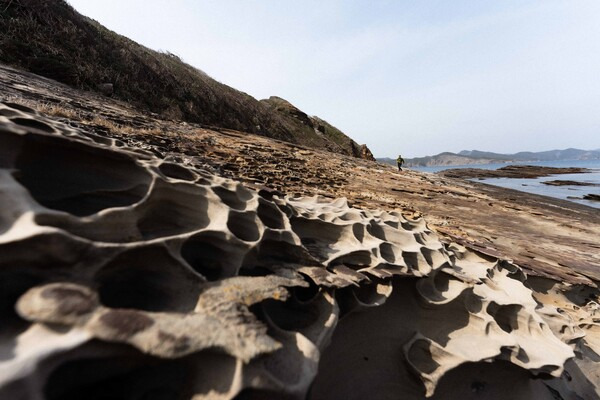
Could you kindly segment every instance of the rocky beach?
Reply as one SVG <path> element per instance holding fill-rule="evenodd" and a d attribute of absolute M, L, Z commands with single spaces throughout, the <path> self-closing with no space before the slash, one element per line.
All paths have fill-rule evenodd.
<path fill-rule="evenodd" d="M 81 91 L 8 66 L 0 66 L 0 198 L 0 266 L 2 293 L 0 349 L 0 398 L 20 399 L 141 398 L 180 399 L 318 399 L 455 398 L 506 399 L 506 382 L 510 382 L 512 399 L 598 399 L 600 394 L 600 300 L 600 216 L 595 208 L 452 177 L 403 170 L 372 161 L 235 130 L 165 118 L 102 95 Z"/>

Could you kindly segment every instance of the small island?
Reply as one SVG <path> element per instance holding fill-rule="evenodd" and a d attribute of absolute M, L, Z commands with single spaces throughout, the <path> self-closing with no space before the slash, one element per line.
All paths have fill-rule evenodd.
<path fill-rule="evenodd" d="M 541 182 L 543 184 L 553 186 L 591 186 L 596 187 L 600 186 L 599 184 L 589 182 L 585 182 L 569 180 L 553 180 L 549 181 L 545 181 Z"/>

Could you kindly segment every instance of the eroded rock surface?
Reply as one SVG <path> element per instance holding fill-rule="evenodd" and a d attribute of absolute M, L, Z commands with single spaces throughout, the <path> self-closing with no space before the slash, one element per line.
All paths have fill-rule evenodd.
<path fill-rule="evenodd" d="M 28 105 L 72 126 L 103 136 L 105 141 L 145 150 L 167 161 L 162 169 L 174 170 L 181 164 L 206 171 L 247 184 L 300 196 L 322 195 L 331 198 L 345 197 L 353 206 L 402 212 L 406 216 L 420 216 L 446 241 L 454 241 L 492 256 L 501 256 L 512 260 L 527 272 L 574 284 L 594 285 L 600 278 L 600 214 L 596 209 L 569 201 L 551 198 L 460 179 L 454 179 L 408 170 L 400 172 L 394 167 L 328 152 L 308 148 L 251 134 L 201 125 L 159 119 L 157 115 L 145 113 L 129 104 L 89 92 L 78 91 L 45 78 L 0 65 L 0 93 L 22 104 Z"/>
<path fill-rule="evenodd" d="M 256 190 L 201 168 L 158 157 L 153 153 L 84 129 L 48 119 L 23 105 L 3 104 L 0 111 L 0 399 L 151 398 L 168 399 L 295 398 L 299 399 L 472 398 L 474 393 L 500 399 L 509 378 L 516 398 L 598 398 L 600 334 L 597 288 L 556 283 L 538 276 L 532 283 L 522 269 L 508 261 L 468 249 L 456 243 L 444 243 L 422 218 L 409 218 L 398 212 L 352 208 L 345 199 L 287 196 L 271 189 Z"/>

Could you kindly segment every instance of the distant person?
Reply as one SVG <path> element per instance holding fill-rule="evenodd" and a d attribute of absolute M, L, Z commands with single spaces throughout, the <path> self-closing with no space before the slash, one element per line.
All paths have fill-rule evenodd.
<path fill-rule="evenodd" d="M 402 166 L 404 162 L 404 160 L 400 154 L 399 156 L 398 156 L 396 161 L 397 161 L 398 170 L 401 171 L 402 171 Z"/>

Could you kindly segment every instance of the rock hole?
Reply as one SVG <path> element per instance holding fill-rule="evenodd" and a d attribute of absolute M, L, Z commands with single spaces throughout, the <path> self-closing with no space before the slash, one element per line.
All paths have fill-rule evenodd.
<path fill-rule="evenodd" d="M 268 202 L 261 198 L 259 198 L 259 204 L 257 210 L 258 216 L 265 226 L 274 229 L 285 229 L 284 218 L 280 210 L 273 204 Z"/>
<path fill-rule="evenodd" d="M 360 269 L 371 264 L 372 255 L 370 251 L 364 250 L 357 250 L 359 251 L 354 251 L 336 258 L 329 263 L 329 266 L 344 265 L 350 268 L 355 269 Z"/>
<path fill-rule="evenodd" d="M 43 122 L 34 119 L 17 117 L 18 118 L 12 118 L 11 121 L 12 122 L 26 128 L 29 128 L 48 133 L 54 133 L 55 129 L 51 126 Z"/>
<path fill-rule="evenodd" d="M 201 274 L 209 281 L 214 281 L 228 277 L 235 276 L 241 262 L 240 259 L 244 253 L 244 249 L 232 242 L 227 240 L 224 233 L 220 232 L 202 232 L 188 239 L 183 245 L 181 251 L 182 256 L 194 270 Z"/>
<path fill-rule="evenodd" d="M 140 215 L 137 226 L 144 239 L 151 239 L 159 237 L 172 236 L 205 228 L 211 222 L 208 213 L 208 201 L 205 195 L 204 189 L 183 183 L 175 184 L 160 183 L 160 188 L 157 180 L 157 185 L 147 201 L 136 210 Z"/>
<path fill-rule="evenodd" d="M 227 226 L 232 233 L 238 238 L 245 241 L 256 241 L 260 238 L 260 234 L 255 214 L 251 212 L 242 212 L 231 210 L 228 217 Z"/>
<path fill-rule="evenodd" d="M 385 242 L 380 244 L 379 248 L 380 252 L 382 258 L 389 263 L 395 263 L 396 261 L 396 256 L 391 243 Z"/>
<path fill-rule="evenodd" d="M 126 399 L 153 400 L 180 400 L 192 398 L 195 394 L 226 394 L 231 387 L 235 369 L 235 361 L 230 357 L 208 353 L 191 355 L 173 360 L 166 360 L 144 355 L 137 351 L 123 348 L 125 355 L 108 357 L 75 359 L 62 364 L 50 374 L 44 388 L 44 397 L 49 400 L 78 400 L 82 399 L 95 400 L 122 400 Z M 205 366 L 210 365 L 211 369 L 197 366 Z"/>
<path fill-rule="evenodd" d="M 307 265 L 319 265 L 315 258 L 304 247 L 283 241 L 266 239 L 264 239 L 250 252 L 246 255 L 243 264 L 244 268 L 247 265 L 269 265 L 285 263 L 295 263 Z"/>
<path fill-rule="evenodd" d="M 486 310 L 489 315 L 493 317 L 496 322 L 501 329 L 508 333 L 510 333 L 514 330 L 518 329 L 518 314 L 523 307 L 520 305 L 515 304 L 507 305 L 499 305 L 494 302 L 490 302 L 487 307 Z"/>
<path fill-rule="evenodd" d="M 199 291 L 200 279 L 188 270 L 169 254 L 165 248 L 155 246 L 135 249 L 119 255 L 108 264 L 97 274 L 98 290 L 100 302 L 106 306 L 114 308 L 130 308 L 148 311 L 188 311 L 194 309 Z"/>
<path fill-rule="evenodd" d="M 306 275 L 301 273 L 305 280 L 309 283 L 309 287 L 292 287 L 291 291 L 295 299 L 302 303 L 308 302 L 312 300 L 319 294 L 320 290 L 319 286 L 315 284 L 313 280 Z"/>
<path fill-rule="evenodd" d="M 19 112 L 12 109 L 6 108 L 0 108 L 0 116 L 3 116 L 9 118 L 19 115 Z"/>
<path fill-rule="evenodd" d="M 404 251 L 402 254 L 403 259 L 407 267 L 411 269 L 418 269 L 419 265 L 419 261 L 418 258 L 417 253 Z"/>
<path fill-rule="evenodd" d="M 366 227 L 367 232 L 373 236 L 381 240 L 386 241 L 387 239 L 384 231 L 383 228 L 374 221 L 371 221 Z"/>
<path fill-rule="evenodd" d="M 411 221 L 407 221 L 405 222 L 401 222 L 401 226 L 404 230 L 409 231 L 415 230 L 415 229 L 419 227 L 413 223 L 409 222 Z"/>
<path fill-rule="evenodd" d="M 195 181 L 195 175 L 188 169 L 176 164 L 167 162 L 163 163 L 159 166 L 159 170 L 165 175 L 170 178 L 188 181 Z"/>
<path fill-rule="evenodd" d="M 67 212 L 77 216 L 87 216 L 107 208 L 127 206 L 137 202 L 146 194 L 150 181 L 150 176 L 131 159 L 122 154 L 70 141 L 59 137 L 30 136 L 25 138 L 25 143 L 17 158 L 15 167 L 19 172 L 14 176 L 22 185 L 26 187 L 37 202 L 49 208 Z"/>
<path fill-rule="evenodd" d="M 285 302 L 270 299 L 262 302 L 262 310 L 270 319 L 275 325 L 281 329 L 289 331 L 298 331 L 310 326 L 319 318 L 319 307 L 312 303 L 303 303 L 296 301 L 293 298 Z"/>
<path fill-rule="evenodd" d="M 327 251 L 331 244 L 337 243 L 344 233 L 345 228 L 346 227 L 318 220 L 313 220 L 300 217 L 290 219 L 292 230 L 300 237 L 302 242 L 312 254 L 314 252 L 321 258 Z"/>
<path fill-rule="evenodd" d="M 6 102 L 2 103 L 9 107 L 16 109 L 20 111 L 32 114 L 35 114 L 36 112 L 35 110 L 31 108 L 21 104 L 10 102 Z"/>
<path fill-rule="evenodd" d="M 353 233 L 355 237 L 358 241 L 362 243 L 364 238 L 365 231 L 365 227 L 363 224 L 359 223 L 355 223 L 352 227 Z"/>
<path fill-rule="evenodd" d="M 236 210 L 244 210 L 246 207 L 246 201 L 241 199 L 237 192 L 227 189 L 221 186 L 212 187 L 213 192 L 228 206 Z"/>
<path fill-rule="evenodd" d="M 411 345 L 406 355 L 407 359 L 411 362 L 418 371 L 427 374 L 431 374 L 437 370 L 441 365 L 435 361 L 432 356 L 431 348 L 432 344 L 427 341 L 422 339 L 416 339 Z"/>
<path fill-rule="evenodd" d="M 384 304 L 391 292 L 391 288 L 384 284 L 379 282 L 376 278 L 373 278 L 374 282 L 365 283 L 363 282 L 358 288 L 354 287 L 352 288 L 355 295 L 358 300 L 362 303 L 368 305 L 379 305 Z"/>

